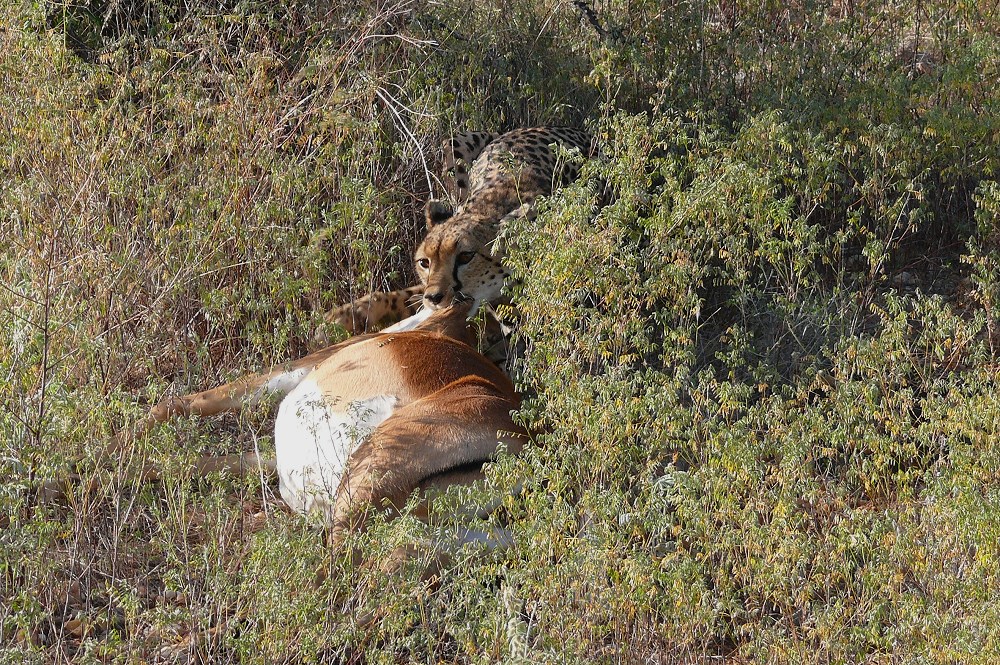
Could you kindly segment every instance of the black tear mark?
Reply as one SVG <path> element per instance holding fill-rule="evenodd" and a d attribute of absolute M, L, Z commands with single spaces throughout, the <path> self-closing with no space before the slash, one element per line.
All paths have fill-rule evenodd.
<path fill-rule="evenodd" d="M 453 271 L 453 278 L 454 284 L 453 288 L 455 292 L 461 291 L 463 285 L 461 281 L 458 276 L 458 270 L 460 266 L 456 260 L 454 264 Z"/>

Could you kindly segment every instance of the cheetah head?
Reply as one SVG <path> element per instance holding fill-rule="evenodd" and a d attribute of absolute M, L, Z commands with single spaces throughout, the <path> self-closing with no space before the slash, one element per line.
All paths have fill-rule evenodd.
<path fill-rule="evenodd" d="M 425 209 L 428 232 L 415 254 L 415 268 L 425 287 L 423 305 L 431 310 L 449 306 L 458 295 L 473 299 L 470 314 L 474 314 L 482 303 L 496 301 L 500 296 L 504 281 L 509 273 L 502 265 L 503 255 L 496 240 L 499 232 L 509 220 L 529 214 L 531 204 L 524 204 L 498 219 L 496 213 L 484 215 L 474 210 L 460 210 L 456 214 L 446 202 L 431 200 Z"/>

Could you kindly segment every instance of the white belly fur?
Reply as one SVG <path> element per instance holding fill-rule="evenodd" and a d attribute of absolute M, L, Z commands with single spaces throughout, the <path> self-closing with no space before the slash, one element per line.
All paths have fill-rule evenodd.
<path fill-rule="evenodd" d="M 394 396 L 384 395 L 348 403 L 333 403 L 331 396 L 324 396 L 315 382 L 306 377 L 281 403 L 275 424 L 276 463 L 281 495 L 290 507 L 301 513 L 320 511 L 329 518 L 341 477 L 348 459 L 357 447 L 364 442 L 374 429 L 392 414 L 397 400 Z"/>
<path fill-rule="evenodd" d="M 266 399 L 279 394 L 287 394 L 291 391 L 312 371 L 313 367 L 304 367 L 297 369 L 288 371 L 273 377 L 251 394 L 247 400 L 250 404 L 255 405 L 260 403 Z"/>

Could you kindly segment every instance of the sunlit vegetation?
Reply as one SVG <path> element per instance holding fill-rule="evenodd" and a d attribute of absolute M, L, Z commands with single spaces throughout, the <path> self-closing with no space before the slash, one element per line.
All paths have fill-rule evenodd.
<path fill-rule="evenodd" d="M 91 662 L 993 663 L 1000 652 L 1000 13 L 983 1 L 705 2 L 540 0 L 412 2 L 0 0 L 0 500 L 0 661 L 15 663 Z M 498 460 L 489 474 L 513 543 L 506 550 L 458 552 L 434 584 L 422 581 L 423 559 L 392 575 L 327 546 L 319 524 L 281 510 L 268 478 L 192 478 L 185 463 L 197 454 L 271 449 L 269 408 L 250 409 L 237 418 L 178 421 L 137 437 L 111 469 L 93 462 L 117 431 L 129 431 L 160 396 L 209 387 L 310 350 L 315 335 L 344 336 L 322 314 L 353 296 L 412 283 L 411 254 L 423 231 L 421 205 L 441 192 L 438 147 L 451 131 L 584 124 L 598 137 L 599 156 L 583 164 L 581 178 L 542 203 L 540 215 L 506 230 L 517 329 L 525 350 L 513 373 L 527 401 L 519 417 L 541 434 L 521 457 Z M 405 517 L 360 534 L 347 545 L 383 554 L 401 543 L 434 541 L 436 529 Z M 82 477 L 62 503 L 38 501 L 39 480 L 65 476 L 71 464 Z M 143 484 L 129 471 L 150 460 L 166 470 L 162 481 Z"/>

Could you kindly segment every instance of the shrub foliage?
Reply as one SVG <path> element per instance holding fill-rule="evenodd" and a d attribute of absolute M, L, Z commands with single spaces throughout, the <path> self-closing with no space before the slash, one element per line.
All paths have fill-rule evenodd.
<path fill-rule="evenodd" d="M 11 662 L 133 662 L 193 658 L 221 662 L 817 662 L 994 662 L 1000 654 L 1000 407 L 997 400 L 1000 291 L 1000 16 L 986 3 L 961 0 L 762 3 L 629 1 L 346 2 L 0 0 L 0 473 L 0 657 Z M 440 137 L 466 128 L 500 130 L 547 123 L 588 124 L 601 148 L 577 182 L 542 202 L 540 215 L 508 229 L 513 301 L 524 348 L 514 375 L 527 399 L 520 417 L 540 434 L 524 455 L 494 463 L 487 493 L 499 498 L 512 542 L 507 550 L 458 552 L 434 586 L 421 581 L 422 560 L 393 577 L 325 546 L 318 525 L 276 510 L 267 479 L 192 478 L 185 462 L 203 451 L 269 450 L 268 409 L 214 422 L 181 421 L 138 438 L 111 470 L 92 463 L 113 435 L 142 419 L 145 405 L 169 391 L 197 390 L 306 352 L 316 331 L 336 335 L 321 313 L 345 299 L 410 283 L 423 201 L 443 190 L 437 175 Z M 349 546 L 384 554 L 400 543 L 439 539 L 459 493 L 445 497 L 433 528 L 405 517 L 355 537 Z M 72 490 L 65 505 L 39 503 L 34 489 L 72 463 L 99 491 Z M 149 460 L 167 469 L 160 483 L 138 483 L 129 471 Z"/>

